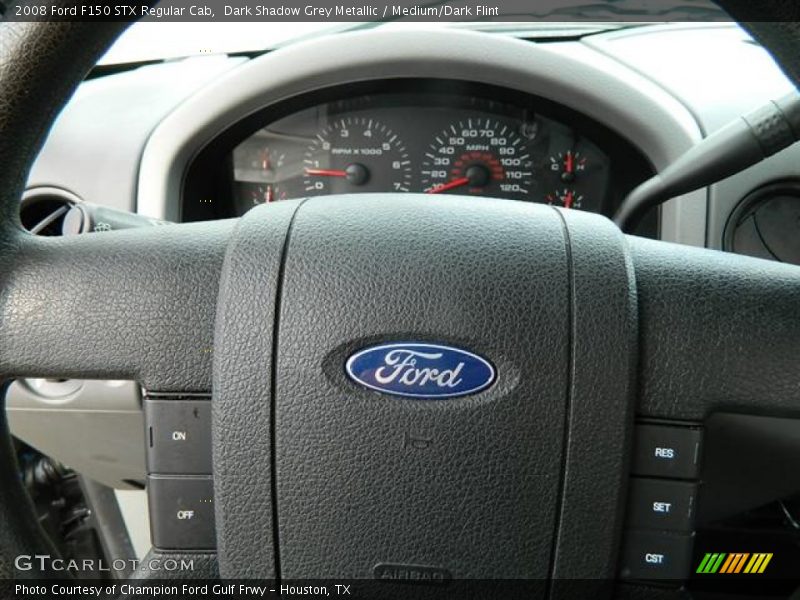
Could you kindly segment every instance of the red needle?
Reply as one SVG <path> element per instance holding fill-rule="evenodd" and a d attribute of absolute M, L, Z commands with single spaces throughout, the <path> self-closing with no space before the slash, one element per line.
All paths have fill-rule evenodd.
<path fill-rule="evenodd" d="M 347 177 L 346 171 L 342 170 L 320 169 L 312 169 L 306 168 L 305 171 L 306 175 L 318 176 L 343 177 L 341 178 Z"/>
<path fill-rule="evenodd" d="M 445 184 L 441 185 L 437 187 L 430 188 L 426 193 L 430 194 L 434 194 L 439 193 L 462 186 L 467 185 L 471 180 L 467 177 L 462 177 L 453 180 Z"/>
<path fill-rule="evenodd" d="M 267 203 L 273 202 L 274 198 L 274 195 L 273 188 L 271 185 L 267 187 L 266 195 L 265 199 Z"/>
<path fill-rule="evenodd" d="M 568 191 L 565 197 L 564 202 L 564 206 L 567 208 L 571 208 L 574 200 L 573 197 L 573 193 L 572 191 Z"/>
<path fill-rule="evenodd" d="M 574 160 L 573 156 L 571 152 L 567 152 L 566 157 L 566 162 L 565 166 L 566 172 L 571 174 L 573 172 L 574 164 Z"/>

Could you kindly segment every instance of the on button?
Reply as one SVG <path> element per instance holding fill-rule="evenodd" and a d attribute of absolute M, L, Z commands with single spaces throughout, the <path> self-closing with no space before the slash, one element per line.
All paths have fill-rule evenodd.
<path fill-rule="evenodd" d="M 210 474 L 212 470 L 211 427 L 211 400 L 155 400 L 147 399 L 145 403 L 145 414 L 148 437 L 147 461 L 148 473 L 169 474 Z"/>

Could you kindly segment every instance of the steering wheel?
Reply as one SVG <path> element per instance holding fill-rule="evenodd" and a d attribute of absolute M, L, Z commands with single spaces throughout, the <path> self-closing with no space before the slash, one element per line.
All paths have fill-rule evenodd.
<path fill-rule="evenodd" d="M 368 577 L 413 565 L 441 577 L 609 580 L 616 577 L 635 418 L 690 429 L 715 411 L 799 416 L 798 387 L 800 268 L 728 254 L 625 236 L 605 218 L 581 212 L 502 200 L 391 194 L 288 201 L 255 209 L 239 220 L 163 226 L 55 239 L 36 238 L 21 230 L 17 208 L 29 169 L 54 119 L 84 75 L 124 26 L 111 23 L 4 23 L 0 30 L 0 376 L 136 379 L 146 390 L 176 397 L 213 390 L 213 459 L 217 552 L 194 555 L 195 569 L 180 576 L 241 578 Z M 445 346 L 483 359 L 495 376 L 477 393 L 431 400 L 377 392 L 349 378 L 345 367 L 360 352 L 393 342 L 408 349 L 410 342 Z M 20 578 L 13 561 L 17 555 L 56 554 L 41 531 L 20 481 L 5 421 L 0 460 L 0 576 Z M 749 26 L 796 80 L 800 72 L 798 25 L 787 22 Z M 419 358 L 408 386 L 425 374 L 440 385 L 456 384 Z M 795 9 L 792 2 L 758 6 L 759 18 L 786 19 Z M 723 2 L 738 17 L 752 10 L 746 2 Z"/>

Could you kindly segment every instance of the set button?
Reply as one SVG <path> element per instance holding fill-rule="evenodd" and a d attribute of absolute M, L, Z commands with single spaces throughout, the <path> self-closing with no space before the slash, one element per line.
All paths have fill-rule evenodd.
<path fill-rule="evenodd" d="M 697 484 L 689 482 L 652 479 L 634 478 L 631 480 L 628 504 L 629 510 L 629 526 L 638 529 L 651 529 L 690 532 L 693 528 L 693 522 L 696 505 Z"/>

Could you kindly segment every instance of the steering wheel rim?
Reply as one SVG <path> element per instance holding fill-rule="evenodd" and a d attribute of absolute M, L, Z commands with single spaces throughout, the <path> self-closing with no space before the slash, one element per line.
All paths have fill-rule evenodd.
<path fill-rule="evenodd" d="M 260 271 L 253 263 L 255 239 L 279 239 L 281 247 L 270 250 L 272 284 L 257 289 L 276 289 L 287 268 L 283 249 L 301 203 L 287 203 L 268 220 L 257 210 L 235 230 L 232 222 L 171 226 L 57 240 L 42 240 L 26 235 L 19 226 L 17 205 L 30 167 L 54 119 L 85 74 L 125 24 L 47 23 L 4 23 L 0 27 L 0 113 L 0 158 L 7 167 L 0 172 L 1 262 L 9 267 L 2 275 L 0 375 L 4 378 L 32 375 L 131 378 L 158 392 L 203 392 L 213 370 L 208 348 L 215 344 L 235 347 L 245 325 L 216 300 L 219 288 L 251 310 L 244 280 L 233 275 L 242 264 L 251 275 Z M 636 410 L 664 418 L 700 420 L 716 407 L 798 414 L 790 400 L 792 353 L 800 342 L 800 324 L 793 313 L 800 284 L 800 272 L 796 268 L 630 238 L 623 238 L 594 217 L 557 213 L 540 219 L 557 219 L 569 241 L 573 282 L 571 303 L 594 294 L 611 294 L 620 310 L 613 320 L 582 304 L 579 322 L 589 329 L 593 319 L 604 326 L 588 334 L 595 350 L 603 337 L 625 341 L 616 349 L 621 358 L 613 379 L 604 376 L 607 398 L 617 397 L 616 418 L 607 433 L 619 436 L 614 459 L 608 465 L 610 495 L 608 510 L 614 527 L 619 527 L 624 486 L 623 456 L 629 450 L 637 340 L 643 353 L 639 363 L 640 400 Z M 32 508 L 17 478 L 13 450 L 6 441 L 0 452 L 0 576 L 20 578 L 12 559 L 19 554 L 56 554 L 36 523 Z M 564 578 L 614 574 L 618 538 L 604 536 L 606 551 L 600 561 L 578 561 L 575 549 L 587 533 L 579 530 L 582 487 L 571 498 L 565 480 L 559 505 L 560 533 L 553 543 L 555 551 L 568 553 L 550 576 Z M 230 379 L 235 370 L 233 350 L 214 355 L 214 373 L 220 384 L 220 402 L 215 412 L 215 440 L 233 440 L 246 412 L 234 418 L 242 393 Z M 233 563 L 258 564 L 234 537 L 247 526 L 242 522 L 223 530 L 243 512 L 230 493 L 217 513 L 222 523 L 221 548 L 229 556 L 222 575 L 280 576 L 280 570 L 235 570 Z M 769 47 L 772 40 L 788 74 L 799 73 L 790 53 L 794 23 L 755 23 L 748 26 Z M 232 478 L 216 484 L 222 498 L 243 479 L 231 463 L 242 459 L 217 442 L 214 459 Z M 691 337 L 690 330 L 720 327 L 719 311 L 738 320 L 749 333 L 718 335 L 708 342 Z M 717 361 L 707 356 L 722 339 L 754 347 L 750 356 Z M 773 381 L 765 388 L 752 382 L 744 390 L 732 389 L 725 377 L 742 368 L 746 379 L 757 368 Z M 583 432 L 571 422 L 566 451 L 579 452 L 581 436 L 592 437 L 587 419 Z M 587 363 L 586 371 L 572 375 L 571 386 L 586 385 L 607 365 Z M 201 555 L 201 567 L 189 575 L 204 578 L 217 576 L 213 555 Z M 598 286 L 590 271 L 609 267 L 618 288 Z M 684 356 L 665 347 L 676 330 L 690 349 Z M 787 357 L 776 363 L 758 344 L 777 344 Z M 59 349 L 86 348 L 71 365 Z M 66 305 L 51 302 L 47 295 L 66 290 Z M 266 548 L 277 539 L 271 524 L 264 526 Z M 274 481 L 260 482 L 271 502 L 275 495 Z M 687 395 L 704 399 L 689 407 L 679 399 Z M 672 381 L 668 373 L 690 373 L 683 381 Z M 731 3 L 733 15 L 741 15 L 745 4 Z M 707 300 L 707 307 L 697 311 L 695 298 Z M 272 334 L 262 352 L 273 353 Z M 698 354 L 707 358 L 700 367 L 692 364 Z M 241 450 L 248 441 L 241 437 L 233 448 Z M 355 204 L 348 220 L 364 209 Z M 730 298 L 738 294 L 747 301 L 741 305 Z M 774 15 L 782 18 L 786 5 L 779 6 Z M 267 549 L 263 561 L 277 562 Z M 87 310 L 105 301 L 108 309 Z M 717 367 L 719 373 L 709 376 L 703 372 Z M 759 403 L 746 401 L 758 393 Z"/>

